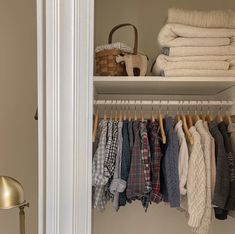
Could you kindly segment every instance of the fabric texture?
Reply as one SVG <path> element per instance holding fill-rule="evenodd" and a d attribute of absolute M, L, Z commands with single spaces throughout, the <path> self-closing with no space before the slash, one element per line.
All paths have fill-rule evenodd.
<path fill-rule="evenodd" d="M 109 121 L 108 124 L 107 142 L 106 147 L 106 154 L 104 164 L 104 174 L 107 178 L 111 178 L 113 176 L 115 168 L 116 158 L 118 146 L 118 122 L 116 121 Z"/>
<path fill-rule="evenodd" d="M 211 148 L 211 161 L 210 159 L 211 163 L 211 195 L 213 201 L 215 187 L 216 179 L 216 164 L 215 147 L 215 140 L 211 134 L 209 130 L 208 122 L 205 121 L 203 122 L 205 129 L 209 135 L 210 136 Z"/>
<path fill-rule="evenodd" d="M 142 201 L 144 197 L 145 193 L 145 180 L 143 164 L 141 156 L 141 149 L 140 145 L 141 143 L 140 134 L 140 130 L 138 121 L 134 121 L 133 123 L 134 141 L 131 158 L 131 165 L 128 179 L 126 192 L 127 196 L 127 198 L 131 200 L 135 200 L 138 199 Z"/>
<path fill-rule="evenodd" d="M 197 27 L 214 28 L 235 28 L 235 15 L 234 11 L 230 10 L 218 10 L 206 11 L 190 10 L 171 8 L 169 8 L 168 13 L 168 18 L 167 22 L 170 23 L 175 23 L 180 24 L 189 25 Z"/>
<path fill-rule="evenodd" d="M 132 48 L 125 44 L 120 42 L 114 42 L 116 43 L 101 45 L 96 47 L 95 51 L 96 53 L 101 51 L 106 50 L 118 49 L 128 53 L 133 53 L 133 48 Z"/>
<path fill-rule="evenodd" d="M 156 62 L 153 67 L 152 72 L 155 75 L 160 75 L 162 71 L 163 72 L 168 71 L 179 69 L 208 70 L 221 70 L 225 71 L 228 70 L 232 70 L 232 68 L 231 68 L 235 63 L 235 56 L 193 56 L 173 57 L 162 54 L 157 57 Z"/>
<path fill-rule="evenodd" d="M 162 53 L 169 56 L 179 57 L 182 56 L 201 56 L 205 55 L 210 56 L 234 56 L 235 54 L 235 46 L 229 46 L 231 45 L 227 46 L 222 46 L 200 47 L 194 47 L 190 46 L 186 47 L 170 47 L 172 48 L 167 47 L 162 49 Z"/>
<path fill-rule="evenodd" d="M 229 176 L 230 186 L 229 195 L 228 199 L 226 203 L 226 210 L 235 210 L 235 166 L 234 155 L 233 155 L 231 142 L 228 134 L 227 129 L 225 122 L 220 122 L 218 125 L 218 127 L 222 135 L 224 140 L 225 150 L 227 154 L 227 158 L 229 169 Z"/>
<path fill-rule="evenodd" d="M 235 123 L 234 125 L 233 123 L 229 125 L 228 128 L 228 133 L 229 133 L 232 146 L 233 155 L 235 155 Z M 235 218 L 235 209 L 230 211 L 229 210 L 229 215 L 234 218 Z"/>
<path fill-rule="evenodd" d="M 209 47 L 220 47 L 234 45 L 235 41 L 235 29 L 217 28 L 203 28 L 191 26 L 180 24 L 167 24 L 163 26 L 158 35 L 158 40 L 160 47 Z"/>
<path fill-rule="evenodd" d="M 225 153 L 224 142 L 223 137 L 219 130 L 216 122 L 214 121 L 213 121 L 209 123 L 209 129 L 212 135 L 215 140 L 215 144 L 216 166 L 216 181 L 214 193 L 214 197 L 212 203 L 213 205 L 218 206 L 214 208 L 215 210 L 215 217 L 218 219 L 226 219 L 227 215 L 227 211 L 225 210 L 226 204 L 229 194 L 230 188 L 229 175 L 229 171 L 226 152 Z"/>
<path fill-rule="evenodd" d="M 196 231 L 196 232 L 201 234 L 210 232 L 209 231 L 210 226 L 212 219 L 212 208 L 211 189 L 211 150 L 212 152 L 210 141 L 210 136 L 206 130 L 203 124 L 203 120 L 198 120 L 195 125 L 196 129 L 197 130 L 201 137 L 202 146 L 204 157 L 206 169 L 206 205 L 205 209 L 200 226 L 194 230 Z"/>
<path fill-rule="evenodd" d="M 194 126 L 189 129 L 189 130 L 192 135 L 194 140 L 194 144 L 189 146 L 189 166 L 187 182 L 187 192 L 188 208 L 188 212 L 189 216 L 188 225 L 193 228 L 198 228 L 201 223 L 204 213 L 206 205 L 206 168 L 205 164 L 204 155 L 201 142 L 201 137 Z"/>
<path fill-rule="evenodd" d="M 114 195 L 113 202 L 113 206 L 117 211 L 119 208 L 119 193 L 124 191 L 126 187 L 126 181 L 122 180 L 121 177 L 121 169 L 122 151 L 122 146 L 123 142 L 122 133 L 123 122 L 118 122 L 118 147 L 117 151 L 115 167 L 114 174 L 110 187 L 110 192 Z"/>
<path fill-rule="evenodd" d="M 107 127 L 107 122 L 106 120 L 102 120 L 99 124 L 99 129 L 101 129 L 100 138 L 99 142 L 98 147 L 94 155 L 92 166 L 92 185 L 94 186 L 93 201 L 93 208 L 95 208 L 100 211 L 104 211 L 105 207 L 107 201 L 105 195 L 105 186 L 108 181 L 108 178 L 104 176 L 104 162 L 106 154 L 106 147 Z"/>
<path fill-rule="evenodd" d="M 130 148 L 129 129 L 129 125 L 128 121 L 124 121 L 123 124 L 122 134 L 123 138 L 122 152 L 121 169 L 121 179 L 127 182 L 129 174 L 131 163 L 131 152 Z M 119 193 L 119 206 L 125 206 L 127 202 L 126 192 L 126 188 L 123 192 Z"/>
<path fill-rule="evenodd" d="M 153 202 L 158 204 L 162 199 L 162 196 L 160 190 L 160 168 L 162 156 L 162 153 L 160 145 L 160 140 L 158 135 L 159 131 L 159 125 L 155 120 L 154 122 L 150 121 L 149 120 L 147 127 L 149 140 L 151 156 L 151 174 L 152 190 L 150 194 L 150 200 Z"/>
<path fill-rule="evenodd" d="M 187 191 L 186 187 L 188 172 L 188 163 L 189 157 L 188 148 L 184 132 L 182 128 L 182 122 L 181 120 L 176 124 L 175 129 L 175 131 L 177 134 L 179 141 L 179 162 L 178 166 L 179 174 L 179 180 L 180 194 L 182 195 L 186 195 Z"/>
<path fill-rule="evenodd" d="M 205 70 L 187 69 L 177 69 L 173 70 L 161 71 L 161 76 L 168 77 L 224 77 L 231 77 L 235 76 L 235 70 L 234 68 L 226 71 L 222 70 Z"/>
<path fill-rule="evenodd" d="M 173 128 L 174 123 L 172 117 L 166 117 L 164 120 L 164 127 L 166 135 L 167 140 L 166 145 L 163 146 L 163 155 L 161 166 L 162 174 L 161 178 L 163 178 L 161 191 L 165 202 L 169 202 L 171 207 L 180 207 L 180 197 L 179 182 L 178 161 L 179 144 L 177 135 Z"/>

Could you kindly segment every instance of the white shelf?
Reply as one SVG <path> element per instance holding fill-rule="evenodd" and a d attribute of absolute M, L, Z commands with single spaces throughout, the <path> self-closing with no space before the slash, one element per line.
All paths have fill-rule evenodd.
<path fill-rule="evenodd" d="M 114 77 L 94 76 L 94 84 L 95 90 L 97 94 L 133 94 L 164 95 L 215 95 L 219 94 L 228 89 L 235 86 L 235 77 L 169 77 L 171 78 L 161 77 L 148 76 L 142 77 Z"/>

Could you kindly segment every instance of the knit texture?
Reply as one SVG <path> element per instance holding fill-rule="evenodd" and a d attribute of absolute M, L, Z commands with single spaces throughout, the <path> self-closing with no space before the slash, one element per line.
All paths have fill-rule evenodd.
<path fill-rule="evenodd" d="M 190 155 L 189 160 L 189 166 L 187 182 L 187 188 L 188 208 L 189 218 L 188 225 L 193 228 L 199 227 L 205 210 L 206 202 L 206 171 L 203 151 L 202 149 L 201 138 L 195 127 L 191 127 L 189 130 L 192 135 L 194 140 L 194 144 L 189 146 L 189 151 Z"/>
<path fill-rule="evenodd" d="M 202 147 L 204 155 L 205 164 L 206 168 L 206 205 L 205 209 L 201 223 L 199 227 L 195 229 L 196 232 L 200 234 L 208 233 L 209 232 L 209 228 L 212 220 L 212 209 L 211 190 L 211 151 L 212 151 L 210 143 L 210 137 L 205 128 L 203 124 L 202 120 L 200 120 L 196 122 L 195 126 L 197 130 L 201 137 Z"/>
<path fill-rule="evenodd" d="M 211 147 L 211 193 L 212 199 L 213 201 L 215 187 L 216 179 L 216 164 L 215 147 L 215 140 L 211 134 L 209 130 L 209 127 L 207 122 L 205 120 L 203 123 L 206 130 L 210 137 Z"/>

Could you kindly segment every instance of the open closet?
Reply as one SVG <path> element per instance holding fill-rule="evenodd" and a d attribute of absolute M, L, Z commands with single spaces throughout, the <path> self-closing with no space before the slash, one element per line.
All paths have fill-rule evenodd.
<path fill-rule="evenodd" d="M 136 26 L 138 33 L 138 51 L 148 57 L 148 67 L 146 76 L 98 76 L 94 74 L 93 80 L 94 94 L 94 117 L 97 112 L 101 120 L 105 117 L 115 119 L 115 115 L 120 119 L 120 112 L 125 117 L 151 119 L 152 115 L 159 116 L 159 112 L 163 116 L 168 115 L 174 117 L 180 113 L 190 113 L 216 116 L 218 113 L 222 115 L 229 113 L 233 118 L 235 115 L 235 76 L 222 76 L 216 77 L 210 76 L 187 77 L 185 76 L 171 77 L 152 76 L 151 71 L 151 66 L 161 52 L 158 43 L 158 35 L 161 29 L 166 22 L 169 7 L 182 8 L 194 10 L 221 10 L 228 9 L 235 10 L 235 5 L 233 1 L 229 0 L 200 0 L 196 1 L 180 0 L 175 1 L 171 0 L 162 0 L 158 1 L 154 0 L 95 0 L 95 7 L 94 36 L 94 48 L 100 45 L 107 44 L 109 32 L 114 26 L 124 23 L 130 23 Z M 151 203 L 146 213 L 140 201 L 136 201 L 119 208 L 118 213 L 112 206 L 112 202 L 108 202 L 103 213 L 93 209 L 92 214 L 92 234 L 133 234 L 148 233 L 171 234 L 186 234 L 193 233 L 187 224 L 188 220 L 186 213 L 170 207 L 163 202 L 159 204 Z M 213 219 L 210 233 L 215 234 L 230 234 L 234 233 L 235 223 L 235 219 L 229 218 L 225 221 L 219 221 Z M 132 46 L 134 41 L 134 37 L 131 29 L 127 27 L 116 31 L 113 35 L 113 41 L 118 42 L 120 41 Z"/>

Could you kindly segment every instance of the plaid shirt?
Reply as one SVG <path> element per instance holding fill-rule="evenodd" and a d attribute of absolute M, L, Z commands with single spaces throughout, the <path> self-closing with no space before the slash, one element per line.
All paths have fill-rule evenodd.
<path fill-rule="evenodd" d="M 151 185 L 150 172 L 151 169 L 150 164 L 151 157 L 149 145 L 148 137 L 147 133 L 146 124 L 147 123 L 143 122 L 141 124 L 141 156 L 144 168 L 145 184 L 145 194 L 148 194 L 152 189 Z"/>
<path fill-rule="evenodd" d="M 108 138 L 106 148 L 106 154 L 104 164 L 104 174 L 107 178 L 111 178 L 113 176 L 115 168 L 116 158 L 118 146 L 118 122 L 116 121 L 109 121 L 109 125 Z"/>
<path fill-rule="evenodd" d="M 141 146 L 140 132 L 139 125 L 138 121 L 134 121 L 133 126 L 134 138 L 134 142 L 132 150 L 131 163 L 130 171 L 128 179 L 127 186 L 126 194 L 128 199 L 133 200 L 138 199 L 142 201 L 145 195 L 145 180 L 143 164 L 141 156 L 141 150 L 140 146 Z"/>
<path fill-rule="evenodd" d="M 97 149 L 93 158 L 92 173 L 92 180 L 94 188 L 93 187 L 94 192 L 93 197 L 93 207 L 101 211 L 105 209 L 106 202 L 105 191 L 105 185 L 107 184 L 108 180 L 104 175 L 104 163 L 106 152 L 106 147 L 107 127 L 107 122 L 106 120 L 102 120 L 99 124 L 99 129 L 101 129 L 99 144 Z"/>
<path fill-rule="evenodd" d="M 148 132 L 150 146 L 151 158 L 151 174 L 152 190 L 150 194 L 150 200 L 153 202 L 158 203 L 162 200 L 162 196 L 160 192 L 160 167 L 162 155 L 159 139 L 158 133 L 159 131 L 159 126 L 157 122 L 148 122 L 147 128 Z"/>

